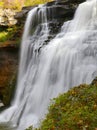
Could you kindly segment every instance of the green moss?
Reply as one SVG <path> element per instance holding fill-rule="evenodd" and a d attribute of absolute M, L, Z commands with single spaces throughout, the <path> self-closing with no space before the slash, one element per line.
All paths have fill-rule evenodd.
<path fill-rule="evenodd" d="M 36 130 L 93 130 L 97 129 L 97 86 L 95 85 L 89 85 L 83 84 L 85 85 L 81 85 L 72 89 L 66 93 L 61 95 L 57 98 L 56 98 L 51 102 L 53 102 L 49 108 L 49 112 L 46 116 L 46 117 L 42 122 L 40 128 Z"/>

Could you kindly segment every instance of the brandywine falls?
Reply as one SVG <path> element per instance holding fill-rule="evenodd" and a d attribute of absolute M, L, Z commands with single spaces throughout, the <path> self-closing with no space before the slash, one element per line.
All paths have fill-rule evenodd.
<path fill-rule="evenodd" d="M 19 71 L 17 87 L 14 99 L 11 104 L 11 106 L 0 114 L 0 124 L 10 123 L 10 127 L 15 128 L 18 130 L 23 130 L 31 125 L 38 127 L 41 119 L 43 119 L 47 111 L 51 99 L 58 96 L 60 94 L 66 92 L 71 88 L 77 85 L 84 83 L 90 83 L 97 75 L 97 0 L 87 0 L 87 1 L 79 5 L 74 16 L 73 20 L 65 22 L 61 28 L 61 31 L 54 37 L 48 40 L 48 36 L 50 36 L 49 25 L 48 27 L 47 10 L 51 16 L 51 12 L 49 12 L 49 8 L 44 5 L 39 5 L 41 6 L 36 7 L 29 12 L 26 22 L 23 36 L 22 40 L 20 60 L 20 64 Z"/>

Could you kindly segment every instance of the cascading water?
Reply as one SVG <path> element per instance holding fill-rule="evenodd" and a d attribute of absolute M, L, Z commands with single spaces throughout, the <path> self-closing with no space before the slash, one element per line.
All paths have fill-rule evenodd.
<path fill-rule="evenodd" d="M 47 44 L 44 42 L 48 39 L 49 33 L 49 29 L 47 21 L 46 12 L 47 10 L 45 6 L 37 7 L 30 11 L 26 23 L 22 43 L 21 57 L 18 82 L 15 98 L 10 108 L 1 113 L 0 118 L 0 123 L 7 122 L 12 122 L 15 127 L 16 125 L 18 130 L 23 130 L 27 127 L 32 125 L 36 128 L 39 124 L 40 120 L 44 117 L 51 99 L 58 96 L 61 93 L 68 91 L 72 87 L 79 84 L 84 83 L 90 83 L 97 74 L 97 17 L 96 4 L 96 0 L 88 0 L 80 5 L 77 10 L 75 16 L 73 20 L 68 22 L 65 22 L 62 28 L 60 33 L 52 40 Z"/>

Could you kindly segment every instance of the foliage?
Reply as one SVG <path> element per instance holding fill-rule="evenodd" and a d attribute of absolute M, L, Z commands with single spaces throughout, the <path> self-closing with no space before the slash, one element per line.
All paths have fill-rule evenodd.
<path fill-rule="evenodd" d="M 24 25 L 19 26 L 15 25 L 14 26 L 3 29 L 1 27 L 0 32 L 0 41 L 1 43 L 9 40 L 14 41 L 19 41 L 22 34 L 23 26 Z"/>
<path fill-rule="evenodd" d="M 41 4 L 52 1 L 53 0 L 25 0 L 25 4 L 26 6 L 35 5 Z"/>
<path fill-rule="evenodd" d="M 0 6 L 4 8 L 9 8 L 17 10 L 20 10 L 21 8 L 24 4 L 24 0 L 1 0 L 0 2 Z"/>
<path fill-rule="evenodd" d="M 41 126 L 36 130 L 96 130 L 97 128 L 97 86 L 95 85 L 89 85 L 83 84 L 85 85 L 81 85 L 78 87 L 76 87 L 72 89 L 66 93 L 61 95 L 57 98 L 55 98 L 52 102 L 51 106 L 49 108 L 49 112 L 46 116 L 46 117 L 42 122 Z M 28 130 L 30 130 L 29 128 Z"/>
<path fill-rule="evenodd" d="M 0 3 L 0 7 L 7 8 L 9 8 L 17 10 L 22 10 L 20 9 L 24 6 L 30 6 L 40 4 L 42 4 L 53 0 L 1 0 Z"/>
<path fill-rule="evenodd" d="M 7 40 L 7 38 L 8 32 L 4 31 L 0 32 L 0 42 L 3 42 Z"/>
<path fill-rule="evenodd" d="M 0 7 L 3 7 L 4 2 L 2 1 L 0 1 Z"/>

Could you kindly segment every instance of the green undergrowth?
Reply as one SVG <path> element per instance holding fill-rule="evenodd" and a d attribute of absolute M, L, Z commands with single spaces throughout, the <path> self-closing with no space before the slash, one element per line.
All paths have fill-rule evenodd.
<path fill-rule="evenodd" d="M 17 41 L 17 44 L 20 39 L 22 34 L 23 26 L 19 26 L 15 25 L 11 27 L 9 27 L 3 28 L 3 26 L 0 30 L 0 43 L 8 41 Z"/>
<path fill-rule="evenodd" d="M 42 4 L 44 4 L 48 2 L 53 1 L 54 0 L 26 0 L 25 2 L 25 6 L 30 6 L 33 5 L 31 6 Z"/>
<path fill-rule="evenodd" d="M 88 85 L 84 84 L 77 87 L 75 87 L 66 93 L 59 96 L 59 97 L 52 100 L 52 104 L 49 106 L 49 110 L 48 114 L 47 114 L 45 119 L 41 122 L 41 124 L 40 128 L 34 130 L 97 130 L 97 85 L 93 84 L 94 85 Z M 26 130 L 32 130 L 32 128 L 31 127 Z"/>
<path fill-rule="evenodd" d="M 4 31 L 2 32 L 0 32 L 0 42 L 3 42 L 7 40 L 7 38 L 8 32 Z"/>

